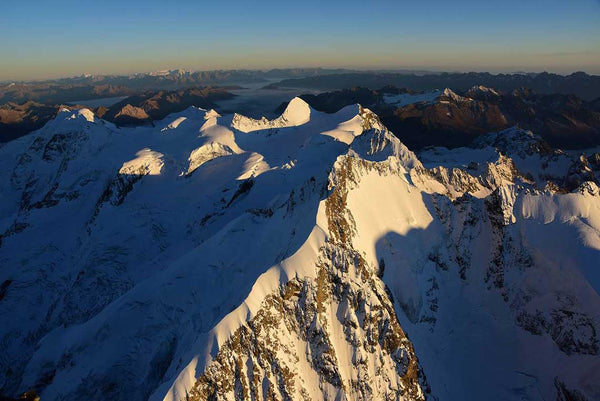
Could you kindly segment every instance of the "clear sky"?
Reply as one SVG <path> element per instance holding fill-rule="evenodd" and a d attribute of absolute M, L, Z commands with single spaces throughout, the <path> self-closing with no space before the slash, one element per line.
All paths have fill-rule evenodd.
<path fill-rule="evenodd" d="M 186 68 L 195 70 L 316 66 L 373 69 L 408 68 L 438 70 L 507 72 L 516 71 L 546 71 L 566 73 L 580 70 L 600 75 L 600 0 L 472 0 L 358 1 L 307 0 L 231 1 L 85 0 L 73 1 L 0 0 L 0 80 L 33 79 L 79 75 L 83 73 L 103 74 L 141 72 L 173 68 Z"/>

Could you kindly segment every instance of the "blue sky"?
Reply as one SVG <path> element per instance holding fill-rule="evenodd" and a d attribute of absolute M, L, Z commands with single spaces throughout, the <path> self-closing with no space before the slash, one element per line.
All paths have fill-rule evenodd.
<path fill-rule="evenodd" d="M 50 1 L 0 0 L 0 79 L 30 79 L 78 75 L 82 73 L 126 73 L 173 68 L 203 69 L 258 68 L 309 66 L 364 68 L 406 68 L 459 71 L 551 71 L 565 73 L 581 70 L 600 75 L 600 0 L 525 0 L 479 1 L 464 0 L 376 1 L 248 1 L 158 1 L 154 0 L 104 1 Z"/>

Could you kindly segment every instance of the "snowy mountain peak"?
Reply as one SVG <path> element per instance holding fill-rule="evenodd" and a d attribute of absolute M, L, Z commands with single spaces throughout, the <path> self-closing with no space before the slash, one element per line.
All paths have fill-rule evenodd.
<path fill-rule="evenodd" d="M 144 127 L 118 128 L 82 111 L 64 113 L 40 130 L 0 147 L 0 180 L 3 190 L 0 218 L 0 391 L 11 396 L 34 388 L 43 399 L 128 400 L 345 399 L 448 400 L 565 399 L 564 394 L 599 399 L 600 272 L 600 197 L 595 180 L 597 157 L 580 157 L 557 151 L 544 153 L 536 135 L 516 128 L 488 135 L 477 148 L 427 149 L 416 155 L 388 130 L 374 112 L 355 104 L 332 114 L 317 112 L 300 99 L 292 99 L 282 115 L 270 121 L 191 108 Z"/>
<path fill-rule="evenodd" d="M 300 126 L 310 121 L 311 113 L 311 108 L 305 101 L 298 97 L 294 97 L 289 103 L 281 116 L 273 120 L 269 120 L 264 117 L 258 120 L 241 115 L 236 113 L 233 118 L 232 123 L 232 127 L 243 132 L 250 132 L 259 130 L 289 127 Z"/>
<path fill-rule="evenodd" d="M 298 126 L 307 123 L 310 119 L 311 113 L 311 109 L 309 105 L 304 100 L 299 97 L 294 97 L 289 103 L 283 113 L 282 117 L 290 123 L 290 125 Z"/>
<path fill-rule="evenodd" d="M 77 120 L 91 122 L 95 122 L 96 118 L 93 112 L 87 108 L 83 108 L 75 110 L 71 110 L 64 108 L 62 108 L 57 115 L 53 121 L 68 120 Z"/>
<path fill-rule="evenodd" d="M 108 125 L 112 126 L 112 124 L 97 118 L 92 111 L 86 108 L 75 110 L 70 110 L 63 107 L 52 120 L 48 121 L 45 126 L 40 129 L 39 132 L 53 133 L 54 132 L 71 132 L 84 131 L 92 126 L 99 124 L 104 125 Z"/>

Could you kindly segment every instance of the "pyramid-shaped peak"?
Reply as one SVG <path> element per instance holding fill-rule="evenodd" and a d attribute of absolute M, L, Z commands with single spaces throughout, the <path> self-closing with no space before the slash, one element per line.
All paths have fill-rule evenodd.
<path fill-rule="evenodd" d="M 443 90 L 442 95 L 445 96 L 450 97 L 454 97 L 458 95 L 453 91 L 449 88 L 447 87 Z"/>
<path fill-rule="evenodd" d="M 466 98 L 462 96 L 459 95 L 449 88 L 445 88 L 440 97 L 441 98 L 440 100 L 459 102 L 471 101 L 473 99 Z"/>
<path fill-rule="evenodd" d="M 286 120 L 294 125 L 300 125 L 310 121 L 311 109 L 307 102 L 299 97 L 294 97 L 289 103 L 286 108 L 282 116 Z"/>

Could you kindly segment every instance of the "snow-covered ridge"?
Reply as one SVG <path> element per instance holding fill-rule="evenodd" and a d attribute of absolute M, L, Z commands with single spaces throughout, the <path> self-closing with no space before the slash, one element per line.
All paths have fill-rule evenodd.
<path fill-rule="evenodd" d="M 264 117 L 259 120 L 257 120 L 243 116 L 239 114 L 234 115 L 232 123 L 232 127 L 243 132 L 249 132 L 266 129 L 298 126 L 306 123 L 310 120 L 311 112 L 311 108 L 305 101 L 298 97 L 296 97 L 291 100 L 281 116 L 273 120 L 269 120 Z"/>
<path fill-rule="evenodd" d="M 94 123 L 97 119 L 93 112 L 86 108 L 75 110 L 71 110 L 64 108 L 59 111 L 59 112 L 55 118 L 47 123 L 50 126 L 59 129 L 64 126 L 69 126 L 73 127 L 77 124 Z"/>
<path fill-rule="evenodd" d="M 600 201 L 592 163 L 547 149 L 533 134 L 514 130 L 489 134 L 476 149 L 431 149 L 416 155 L 383 126 L 376 114 L 356 104 L 331 115 L 317 112 L 300 99 L 293 99 L 279 119 L 258 120 L 194 108 L 169 116 L 152 127 L 117 128 L 84 111 L 66 112 L 40 130 L 0 148 L 0 182 L 5 194 L 0 210 L 0 350 L 1 394 L 15 394 L 33 388 L 45 399 L 99 399 L 156 400 L 267 398 L 284 399 L 509 399 L 516 394 L 553 399 L 567 391 L 598 398 L 599 271 L 595 268 L 600 252 Z M 570 190 L 574 174 L 585 182 Z"/>

